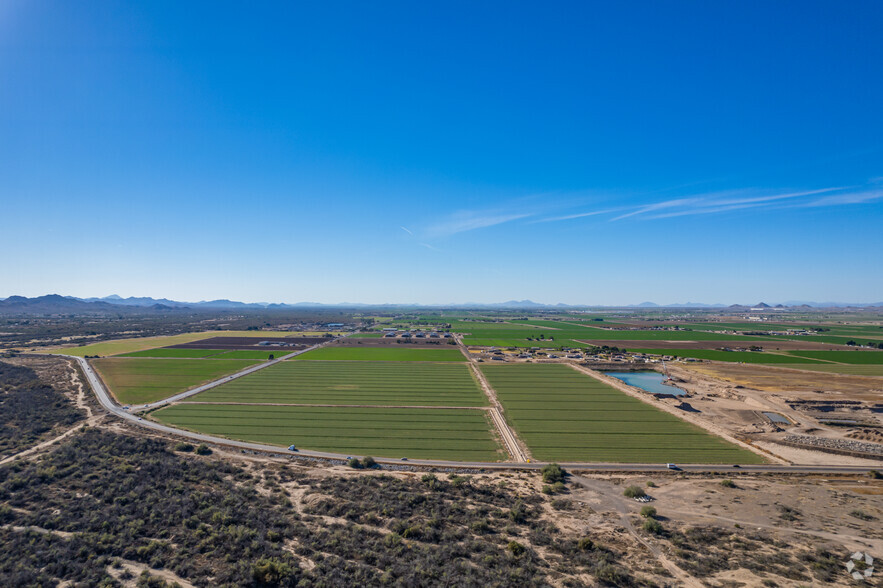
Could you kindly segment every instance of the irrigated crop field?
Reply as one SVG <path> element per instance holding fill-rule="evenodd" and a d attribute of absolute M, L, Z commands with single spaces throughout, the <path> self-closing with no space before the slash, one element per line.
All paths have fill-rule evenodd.
<path fill-rule="evenodd" d="M 156 401 L 195 387 L 228 374 L 237 372 L 257 363 L 253 361 L 233 360 L 129 358 L 104 358 L 91 361 L 93 365 L 119 402 L 125 404 L 138 404 Z"/>
<path fill-rule="evenodd" d="M 482 366 L 482 371 L 489 380 L 505 410 L 505 416 L 538 460 L 652 463 L 669 462 L 710 463 L 763 463 L 762 458 L 727 442 L 671 415 L 562 364 L 513 364 L 498 366 Z"/>
<path fill-rule="evenodd" d="M 503 457 L 493 436 L 484 410 L 415 409 L 328 407 L 261 406 L 180 404 L 157 411 L 154 416 L 163 422 L 184 428 L 225 437 L 283 446 L 294 444 L 302 448 L 347 454 L 469 461 L 495 461 Z"/>
<path fill-rule="evenodd" d="M 582 324 L 559 321 L 537 320 L 514 320 L 510 322 L 493 322 L 461 321 L 452 323 L 452 331 L 469 334 L 463 338 L 464 344 L 477 346 L 518 347 L 540 347 L 585 346 L 584 340 L 611 341 L 635 341 L 637 346 L 640 341 L 648 340 L 697 341 L 703 340 L 726 341 L 769 341 L 770 337 L 754 337 L 697 331 L 629 330 L 604 329 Z"/>
<path fill-rule="evenodd" d="M 305 353 L 295 357 L 294 360 L 332 360 L 355 361 L 385 361 L 450 362 L 462 362 L 466 359 L 458 349 L 429 349 L 389 347 L 332 346 L 328 346 Z"/>
<path fill-rule="evenodd" d="M 465 363 L 444 362 L 338 361 L 282 362 L 192 397 L 186 401 L 154 413 L 158 420 L 190 429 L 237 439 L 283 445 L 293 443 L 305 449 L 393 457 L 494 461 L 505 457 L 494 437 L 487 412 L 488 401 Z"/>
<path fill-rule="evenodd" d="M 192 401 L 259 403 L 408 406 L 486 406 L 488 401 L 477 385 L 467 366 L 451 363 L 374 362 L 344 361 L 294 361 L 282 362 L 192 397 Z"/>

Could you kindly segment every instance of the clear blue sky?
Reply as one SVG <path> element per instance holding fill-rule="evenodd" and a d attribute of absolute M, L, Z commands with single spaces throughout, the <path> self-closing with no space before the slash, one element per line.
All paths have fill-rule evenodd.
<path fill-rule="evenodd" d="M 643 302 L 880 301 L 883 297 L 883 2 L 753 2 L 395 3 L 59 2 L 4 0 L 0 13 L 0 294 L 143 295 L 189 300 L 228 298 L 247 301 L 488 302 L 527 298 L 546 303 L 626 304 Z"/>

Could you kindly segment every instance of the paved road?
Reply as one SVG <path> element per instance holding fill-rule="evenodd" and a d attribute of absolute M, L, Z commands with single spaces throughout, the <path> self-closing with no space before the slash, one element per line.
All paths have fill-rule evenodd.
<path fill-rule="evenodd" d="M 305 450 L 292 453 L 276 446 L 233 440 L 182 430 L 144 419 L 127 411 L 114 402 L 88 361 L 81 357 L 64 356 L 78 361 L 89 383 L 103 407 L 116 416 L 141 427 L 202 442 L 233 448 L 278 455 L 311 457 L 332 460 L 345 460 L 348 456 L 343 454 Z M 737 468 L 727 465 L 685 464 L 679 466 L 680 471 L 692 473 L 735 472 L 768 473 L 849 474 L 863 474 L 874 468 L 863 466 L 827 466 L 747 465 Z M 544 462 L 506 462 L 500 463 L 429 460 L 411 460 L 405 461 L 383 458 L 375 458 L 378 463 L 385 464 L 424 466 L 428 467 L 497 470 L 534 470 L 543 468 Z M 566 469 L 588 472 L 650 472 L 669 471 L 665 464 L 566 463 L 561 463 Z M 352 457 L 364 457 L 353 453 Z"/>

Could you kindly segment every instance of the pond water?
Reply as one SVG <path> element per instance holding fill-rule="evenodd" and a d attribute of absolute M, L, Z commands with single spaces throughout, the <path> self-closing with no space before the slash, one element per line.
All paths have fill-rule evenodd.
<path fill-rule="evenodd" d="M 665 394 L 677 396 L 685 395 L 686 391 L 677 387 L 663 384 L 664 379 L 664 375 L 655 371 L 637 371 L 633 372 L 603 372 L 607 375 L 619 379 L 628 384 L 642 389 L 653 394 Z"/>
<path fill-rule="evenodd" d="M 784 424 L 788 425 L 792 424 L 790 420 L 785 417 L 784 416 L 774 412 L 763 412 L 762 414 L 768 418 L 772 422 Z"/>

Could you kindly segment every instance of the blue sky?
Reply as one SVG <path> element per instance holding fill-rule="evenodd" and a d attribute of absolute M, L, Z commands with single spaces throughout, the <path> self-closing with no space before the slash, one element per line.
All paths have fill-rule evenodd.
<path fill-rule="evenodd" d="M 228 298 L 247 301 L 488 302 L 528 298 L 545 303 L 602 304 L 811 300 L 877 302 L 883 298 L 883 42 L 883 3 L 788 2 L 484 3 L 356 3 L 98 2 L 83 3 L 6 0 L 0 7 L 0 294 L 143 295 L 189 300 Z"/>

